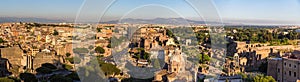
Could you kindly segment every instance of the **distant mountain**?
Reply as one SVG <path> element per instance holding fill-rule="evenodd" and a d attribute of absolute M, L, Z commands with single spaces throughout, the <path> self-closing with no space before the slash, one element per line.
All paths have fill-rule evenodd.
<path fill-rule="evenodd" d="M 67 22 L 64 20 L 56 20 L 52 19 L 40 18 L 25 18 L 11 17 L 0 17 L 0 23 L 15 22 L 30 22 L 45 23 L 56 23 Z"/>
<path fill-rule="evenodd" d="M 181 18 L 163 18 L 147 19 L 141 19 L 125 18 L 127 19 L 117 20 L 103 22 L 99 22 L 102 23 L 112 24 L 123 23 L 140 24 L 169 24 L 178 25 L 195 24 L 221 24 L 218 22 L 213 22 L 209 21 L 205 22 L 206 21 L 193 20 Z M 54 19 L 38 18 L 29 17 L 25 18 L 13 17 L 0 17 L 0 23 L 13 22 L 28 22 L 45 23 L 57 23 L 66 22 L 70 22 L 70 20 L 64 20 Z M 230 24 L 228 23 L 223 23 L 226 24 Z"/>
<path fill-rule="evenodd" d="M 127 19 L 123 19 L 119 21 L 119 20 L 108 21 L 106 22 L 100 22 L 103 23 L 113 24 L 120 23 L 124 23 L 139 24 L 207 24 L 205 23 L 214 24 L 220 24 L 217 22 L 210 22 L 200 21 L 187 19 L 181 18 L 163 18 L 147 19 L 139 19 L 125 18 Z"/>

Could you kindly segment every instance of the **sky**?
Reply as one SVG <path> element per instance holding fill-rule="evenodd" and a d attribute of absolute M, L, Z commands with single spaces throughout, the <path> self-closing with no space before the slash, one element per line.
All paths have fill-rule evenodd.
<path fill-rule="evenodd" d="M 220 19 L 224 22 L 239 23 L 262 24 L 300 24 L 300 0 L 211 0 L 213 7 L 207 7 L 210 5 L 202 4 L 192 3 L 192 6 L 188 1 L 182 0 L 115 0 L 115 2 L 112 0 L 46 0 L 3 0 L 0 4 L 0 17 L 28 17 L 43 18 L 54 19 L 75 20 L 77 16 L 85 15 L 83 21 L 97 19 L 101 18 L 102 21 L 117 20 L 124 18 L 141 18 L 145 19 L 158 18 L 175 18 L 180 17 L 189 19 L 198 20 Z M 200 10 L 194 9 L 201 6 Z"/>

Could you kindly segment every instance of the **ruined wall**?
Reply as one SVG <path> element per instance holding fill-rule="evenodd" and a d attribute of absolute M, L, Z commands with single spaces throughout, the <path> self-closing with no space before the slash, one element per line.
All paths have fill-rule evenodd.
<path fill-rule="evenodd" d="M 21 65 L 21 61 L 23 57 L 22 58 L 23 52 L 20 48 L 16 46 L 16 47 L 5 48 L 1 48 L 0 51 L 1 49 L 1 58 L 5 58 L 8 59 L 10 64 L 17 65 Z"/>
<path fill-rule="evenodd" d="M 267 75 L 271 76 L 275 79 L 278 79 L 278 76 L 281 76 L 277 74 L 281 74 L 279 73 L 283 70 L 280 70 L 280 68 L 277 68 L 282 66 L 277 65 L 282 62 L 282 59 L 269 59 L 268 62 Z"/>
<path fill-rule="evenodd" d="M 34 70 L 38 68 L 39 66 L 40 68 L 42 64 L 47 63 L 51 63 L 55 65 L 55 63 L 61 63 L 59 57 L 55 56 L 53 53 L 49 53 L 41 52 L 37 54 L 36 55 L 33 60 L 33 68 Z"/>

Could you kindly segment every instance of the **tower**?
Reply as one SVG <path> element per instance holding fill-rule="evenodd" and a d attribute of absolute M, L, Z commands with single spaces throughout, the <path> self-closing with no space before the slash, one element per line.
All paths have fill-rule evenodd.
<path fill-rule="evenodd" d="M 236 53 L 235 52 L 233 59 L 235 62 L 235 66 L 239 66 L 239 55 Z"/>
<path fill-rule="evenodd" d="M 173 55 L 171 55 L 170 60 L 169 69 L 168 67 L 169 71 L 169 72 L 180 73 L 182 73 L 184 70 L 185 65 L 184 64 L 184 58 L 182 57 L 180 49 L 177 47 L 175 50 Z"/>

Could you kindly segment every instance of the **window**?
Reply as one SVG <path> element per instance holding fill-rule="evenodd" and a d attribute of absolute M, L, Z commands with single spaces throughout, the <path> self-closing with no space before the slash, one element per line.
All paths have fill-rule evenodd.
<path fill-rule="evenodd" d="M 291 67 L 291 64 L 289 64 L 289 67 Z"/>
<path fill-rule="evenodd" d="M 296 72 L 294 72 L 294 77 L 296 77 Z"/>
<path fill-rule="evenodd" d="M 286 63 L 283 64 L 286 66 Z"/>
<path fill-rule="evenodd" d="M 289 76 L 291 76 L 291 71 L 289 71 Z"/>
<path fill-rule="evenodd" d="M 294 65 L 294 68 L 296 68 L 296 65 Z"/>
<path fill-rule="evenodd" d="M 278 72 L 280 72 L 280 69 L 278 67 Z"/>

